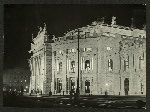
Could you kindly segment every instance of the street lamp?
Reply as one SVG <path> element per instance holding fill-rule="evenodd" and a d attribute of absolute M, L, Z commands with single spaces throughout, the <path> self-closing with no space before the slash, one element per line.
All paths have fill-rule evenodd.
<path fill-rule="evenodd" d="M 74 98 L 77 104 L 79 103 L 80 96 L 79 83 L 79 71 L 80 73 L 79 67 L 79 63 L 80 65 L 79 60 L 79 51 L 80 53 L 79 48 L 79 40 L 80 34 L 78 33 L 82 32 L 78 29 L 77 28 L 78 36 L 78 73 L 77 82 L 77 86 L 76 93 Z"/>

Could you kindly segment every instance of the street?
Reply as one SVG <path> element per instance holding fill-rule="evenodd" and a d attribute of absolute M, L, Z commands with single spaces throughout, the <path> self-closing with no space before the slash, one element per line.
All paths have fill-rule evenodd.
<path fill-rule="evenodd" d="M 15 107 L 26 107 L 33 108 L 31 107 L 42 108 L 78 108 L 135 108 L 133 109 L 140 108 L 145 109 L 145 105 L 146 99 L 144 96 L 106 96 L 80 96 L 80 99 L 79 104 L 75 104 L 74 102 L 74 98 L 71 99 L 70 96 L 56 96 L 32 95 L 27 95 L 23 96 L 4 96 L 3 104 L 4 106 Z M 138 99 L 140 103 L 137 103 Z"/>

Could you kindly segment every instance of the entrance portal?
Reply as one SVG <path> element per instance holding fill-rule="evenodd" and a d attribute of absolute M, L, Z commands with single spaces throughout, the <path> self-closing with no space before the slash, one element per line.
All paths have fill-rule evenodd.
<path fill-rule="evenodd" d="M 87 80 L 85 82 L 85 93 L 90 93 L 90 82 L 91 81 Z"/>
<path fill-rule="evenodd" d="M 71 80 L 71 91 L 74 92 L 75 92 L 75 82 L 72 78 Z"/>
<path fill-rule="evenodd" d="M 62 87 L 62 80 L 58 78 L 57 79 L 57 93 L 61 93 Z"/>
<path fill-rule="evenodd" d="M 128 95 L 129 87 L 129 79 L 127 77 L 124 81 L 124 87 L 125 95 Z"/>

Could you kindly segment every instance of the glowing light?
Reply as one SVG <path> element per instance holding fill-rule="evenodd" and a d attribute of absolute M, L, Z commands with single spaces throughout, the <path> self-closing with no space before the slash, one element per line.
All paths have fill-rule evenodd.
<path fill-rule="evenodd" d="M 25 81 L 26 83 L 26 80 Z"/>
<path fill-rule="evenodd" d="M 108 86 L 108 83 L 104 84 L 107 86 Z"/>
<path fill-rule="evenodd" d="M 28 86 L 25 87 L 28 88 Z"/>

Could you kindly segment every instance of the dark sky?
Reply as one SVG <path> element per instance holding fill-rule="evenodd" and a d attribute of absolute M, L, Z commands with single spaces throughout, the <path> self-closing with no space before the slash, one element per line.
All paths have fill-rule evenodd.
<path fill-rule="evenodd" d="M 70 29 L 74 29 L 80 27 L 85 26 L 88 24 L 90 24 L 98 18 L 105 17 L 105 23 L 106 23 L 110 24 L 112 16 L 116 16 L 117 25 L 128 26 L 132 25 L 131 24 L 131 17 L 135 18 L 134 19 L 134 23 L 135 27 L 140 28 L 146 23 L 146 15 L 145 6 L 143 5 L 5 5 L 4 8 L 4 35 L 5 33 L 4 42 L 4 70 L 5 70 L 9 68 L 19 67 L 28 68 L 28 64 L 27 59 L 29 59 L 31 55 L 27 52 L 31 49 L 32 32 L 35 38 L 36 37 L 38 30 L 38 26 L 39 26 L 43 27 L 46 22 L 48 34 L 52 37 L 52 35 L 61 36 L 63 36 L 63 32 L 64 33 Z"/>

